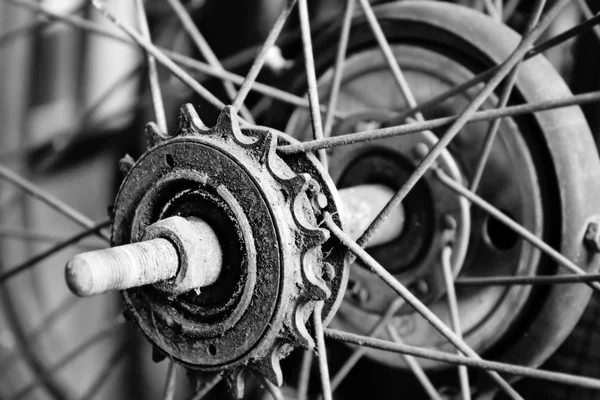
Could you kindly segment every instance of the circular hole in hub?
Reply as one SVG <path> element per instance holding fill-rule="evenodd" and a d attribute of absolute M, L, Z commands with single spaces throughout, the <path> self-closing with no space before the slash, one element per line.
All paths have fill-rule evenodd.
<path fill-rule="evenodd" d="M 489 245 L 495 249 L 501 251 L 506 251 L 512 249 L 517 243 L 519 239 L 519 235 L 503 223 L 492 216 L 488 215 L 485 220 L 483 230 L 484 228 L 484 234 Z M 506 210 L 502 209 L 500 211 L 514 221 L 514 216 Z"/>
<path fill-rule="evenodd" d="M 175 164 L 173 156 L 169 154 L 168 153 L 165 157 L 167 165 L 171 168 L 173 168 Z"/>
<path fill-rule="evenodd" d="M 215 356 L 217 352 L 216 346 L 212 344 L 210 346 L 209 344 L 208 350 L 209 354 L 213 356 Z"/>

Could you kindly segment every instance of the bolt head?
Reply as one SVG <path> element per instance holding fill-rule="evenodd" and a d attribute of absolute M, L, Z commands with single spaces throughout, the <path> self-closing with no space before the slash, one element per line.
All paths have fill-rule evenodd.
<path fill-rule="evenodd" d="M 594 221 L 589 223 L 585 235 L 585 242 L 589 249 L 594 252 L 600 252 L 600 222 Z"/>

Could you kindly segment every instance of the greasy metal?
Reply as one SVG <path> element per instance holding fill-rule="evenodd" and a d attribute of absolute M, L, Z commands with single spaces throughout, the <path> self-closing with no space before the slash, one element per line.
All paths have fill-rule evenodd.
<path fill-rule="evenodd" d="M 216 281 L 220 273 L 222 265 L 222 254 L 216 233 L 208 224 L 196 218 L 185 219 L 177 216 L 161 220 L 147 227 L 141 242 L 100 250 L 77 254 L 66 264 L 66 281 L 72 292 L 81 297 L 85 297 L 113 291 L 122 290 L 153 284 L 168 295 L 178 295 L 194 289 L 208 286 Z"/>
<path fill-rule="evenodd" d="M 177 274 L 171 279 L 155 284 L 156 288 L 171 295 L 177 295 L 185 293 L 193 289 L 199 289 L 210 285 L 216 282 L 221 272 L 223 256 L 217 235 L 210 225 L 198 218 L 193 217 L 185 218 L 174 216 L 155 222 L 146 228 L 141 242 L 162 238 L 167 239 L 176 248 L 179 261 Z"/>
<path fill-rule="evenodd" d="M 342 207 L 342 214 L 347 232 L 353 239 L 357 239 L 365 230 L 392 197 L 394 193 L 392 189 L 383 185 L 371 184 L 365 184 L 342 189 L 339 191 Z M 390 218 L 390 222 L 385 224 L 374 236 L 369 245 L 373 247 L 393 240 L 400 236 L 402 232 L 405 220 L 405 214 L 404 207 L 400 206 Z"/>
<path fill-rule="evenodd" d="M 132 288 L 123 292 L 128 313 L 157 349 L 188 368 L 208 373 L 225 371 L 226 382 L 236 382 L 245 368 L 252 368 L 279 386 L 283 381 L 278 361 L 296 346 L 313 347 L 314 343 L 305 326 L 317 300 L 326 300 L 323 318 L 333 314 L 343 291 L 347 274 L 342 252 L 329 239 L 328 231 L 318 227 L 321 212 L 337 212 L 338 199 L 334 187 L 317 161 L 306 155 L 279 158 L 274 151 L 278 140 L 286 140 L 283 134 L 264 128 L 239 128 L 233 107 L 223 109 L 215 128 L 209 129 L 202 123 L 191 105 L 184 105 L 181 110 L 179 128 L 173 137 L 165 140 L 149 132 L 149 149 L 129 170 L 115 202 L 112 235 L 113 247 L 162 235 L 177 237 L 182 228 L 160 224 L 176 216 L 192 220 L 197 217 L 214 230 L 222 251 L 223 271 L 212 285 L 176 296 L 165 296 L 155 287 Z"/>
<path fill-rule="evenodd" d="M 153 240 L 95 251 L 77 254 L 67 263 L 65 273 L 66 281 L 69 288 L 76 296 L 84 297 L 151 284 L 172 278 L 176 275 L 179 267 L 179 262 L 177 250 L 169 240 L 162 238 Z"/>

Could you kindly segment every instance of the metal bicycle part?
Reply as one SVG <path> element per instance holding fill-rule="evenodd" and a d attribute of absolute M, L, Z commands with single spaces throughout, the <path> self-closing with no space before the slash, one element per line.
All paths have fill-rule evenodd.
<path fill-rule="evenodd" d="M 583 310 L 592 290 L 579 284 L 471 290 L 490 302 L 489 310 L 512 293 L 520 316 L 506 324 L 504 318 L 489 318 L 488 338 L 472 339 L 469 322 L 457 321 L 452 301 L 464 312 L 465 304 L 454 298 L 454 278 L 482 277 L 472 263 L 493 256 L 500 275 L 558 275 L 561 266 L 588 279 L 596 270 L 598 261 L 590 242 L 588 224 L 597 210 L 589 200 L 599 189 L 595 178 L 600 168 L 586 123 L 577 107 L 504 119 L 476 193 L 461 189 L 471 181 L 478 156 L 469 147 L 482 147 L 483 140 L 469 141 L 486 124 L 462 126 L 459 118 L 446 133 L 422 119 L 473 113 L 479 101 L 489 110 L 504 97 L 502 88 L 486 102 L 484 97 L 519 60 L 547 21 L 526 34 L 523 42 L 507 29 L 468 9 L 442 4 L 393 4 L 372 11 L 366 0 L 359 3 L 367 17 L 351 24 L 350 49 L 340 95 L 333 107 L 340 114 L 331 134 L 351 137 L 354 129 L 375 135 L 391 114 L 402 113 L 500 64 L 480 92 L 472 90 L 445 104 L 388 127 L 421 126 L 412 137 L 385 139 L 381 150 L 373 140 L 335 148 L 329 155 L 319 146 L 319 160 L 300 147 L 325 143 L 319 103 L 332 80 L 333 51 L 327 51 L 333 33 L 326 33 L 311 48 L 306 1 L 299 2 L 309 95 L 307 100 L 291 92 L 285 98 L 310 109 L 314 140 L 301 143 L 269 128 L 249 126 L 243 118 L 238 129 L 236 118 L 293 3 L 284 8 L 247 78 L 213 130 L 203 126 L 189 105 L 185 108 L 175 137 L 165 135 L 165 127 L 148 127 L 150 150 L 134 165 L 128 157 L 120 165 L 128 173 L 112 214 L 113 246 L 133 246 L 159 240 L 168 260 L 168 272 L 139 289 L 137 283 L 123 287 L 128 313 L 155 346 L 155 359 L 170 357 L 190 370 L 198 397 L 217 382 L 222 371 L 234 393 L 240 394 L 241 370 L 249 367 L 274 396 L 281 396 L 269 381 L 281 385 L 283 378 L 277 369 L 278 359 L 295 347 L 312 347 L 315 340 L 324 398 L 331 398 L 324 336 L 340 337 L 334 329 L 323 330 L 330 320 L 335 328 L 350 308 L 371 313 L 370 325 L 382 320 L 400 295 L 406 302 L 389 315 L 414 315 L 411 306 L 418 310 L 425 332 L 441 331 L 432 344 L 452 355 L 456 346 L 465 355 L 451 360 L 485 368 L 592 387 L 598 383 L 583 377 L 563 376 L 507 364 L 538 366 L 565 339 Z M 385 198 L 382 216 L 411 183 L 420 194 L 415 202 L 407 196 L 392 221 L 396 224 L 365 253 L 354 242 L 364 246 L 369 238 L 350 236 L 339 228 L 341 221 L 379 226 L 381 218 L 371 210 L 362 221 L 344 216 L 337 204 L 367 199 L 370 195 Z M 570 94 L 548 63 L 537 57 L 522 63 L 508 107 L 522 103 L 539 105 Z M 206 221 L 218 239 L 207 246 L 223 251 L 223 267 L 215 269 L 226 284 L 211 294 L 210 287 L 216 283 L 192 268 L 207 264 L 206 260 L 184 264 L 184 255 L 209 233 L 178 227 L 158 227 L 175 216 Z M 383 79 L 377 94 L 390 93 L 392 99 L 383 103 L 368 100 L 375 88 L 368 84 L 358 92 L 359 105 L 369 104 L 368 111 L 345 108 L 345 84 L 371 68 L 381 71 L 386 64 L 394 72 Z M 190 78 L 150 43 L 95 2 L 129 37 L 219 109 L 222 103 Z M 369 357 L 403 368 L 409 366 L 430 394 L 442 390 L 437 383 L 428 386 L 426 369 L 441 369 L 440 353 L 427 353 L 437 361 L 423 362 L 372 352 Z M 520 398 L 503 377 L 494 372 L 481 378 L 472 372 L 473 393 L 493 394 L 492 381 L 512 398 Z M 349 329 L 363 336 L 358 343 L 390 350 L 390 340 L 384 345 L 367 336 L 371 330 L 363 320 Z M 74 218 L 75 214 L 7 172 L 2 174 Z M 408 237 L 418 240 L 397 253 L 409 261 L 393 263 L 391 243 Z M 343 301 L 348 250 L 358 256 L 347 295 Z M 39 377 L 56 397 L 62 397 L 46 367 L 37 367 Z M 510 181 L 504 191 L 496 189 L 487 174 Z M 173 397 L 174 372 L 169 372 L 164 396 Z M 405 339 L 386 327 L 396 351 Z M 371 172 L 379 170 L 404 177 L 393 182 Z M 366 265 L 387 283 L 380 292 Z M 359 194 L 338 196 L 337 191 L 358 185 Z M 477 354 L 504 362 L 501 367 L 479 359 Z M 409 337 L 403 351 L 419 355 Z M 103 227 L 79 219 L 93 233 Z M 385 34 L 374 41 L 367 33 L 371 30 Z M 17 273 L 11 270 L 0 278 L 5 283 Z M 439 65 L 445 65 L 447 76 L 436 76 Z M 441 301 L 451 302 L 449 314 L 445 310 Z M 16 397 L 27 395 L 32 389 L 26 387 Z M 459 383 L 465 395 L 465 382 L 462 374 Z M 444 149 L 454 134 L 453 148 Z M 435 75 L 439 86 L 427 83 Z M 559 8 L 550 8 L 548 13 L 555 16 Z M 502 236 L 514 231 L 511 241 Z M 382 58 L 375 45 L 384 49 Z M 160 108 L 154 103 L 159 122 Z"/>

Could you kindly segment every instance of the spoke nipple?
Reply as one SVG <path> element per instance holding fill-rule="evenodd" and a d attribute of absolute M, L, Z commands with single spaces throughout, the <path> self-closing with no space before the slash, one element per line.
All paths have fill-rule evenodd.
<path fill-rule="evenodd" d="M 585 243 L 590 250 L 597 253 L 600 252 L 600 223 L 597 221 L 591 221 L 588 226 L 585 235 Z"/>

